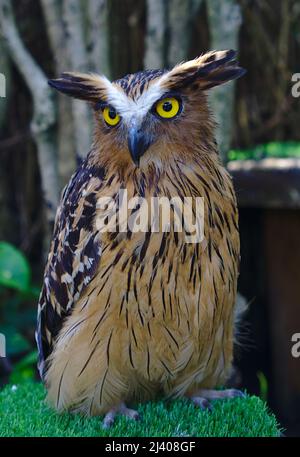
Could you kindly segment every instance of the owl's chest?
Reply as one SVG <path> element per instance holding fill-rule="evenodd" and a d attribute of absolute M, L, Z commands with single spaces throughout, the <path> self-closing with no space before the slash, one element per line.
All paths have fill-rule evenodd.
<path fill-rule="evenodd" d="M 116 303 L 130 303 L 130 309 L 143 308 L 145 312 L 152 313 L 154 304 L 162 304 L 161 312 L 172 315 L 182 293 L 189 302 L 198 300 L 202 284 L 209 283 L 211 289 L 213 280 L 216 288 L 220 281 L 226 282 L 226 265 L 231 262 L 227 242 L 234 246 L 237 242 L 235 233 L 226 227 L 225 217 L 221 212 L 228 211 L 226 218 L 232 224 L 232 203 L 216 190 L 211 190 L 209 194 L 201 182 L 186 177 L 185 185 L 180 185 L 170 178 L 161 183 L 153 190 L 137 194 L 136 188 L 120 188 L 116 191 L 111 190 L 110 199 L 102 195 L 98 199 L 97 210 L 95 222 L 97 230 L 101 231 L 101 236 L 103 249 L 96 281 L 101 284 L 102 292 L 110 289 L 110 300 L 114 294 Z"/>
<path fill-rule="evenodd" d="M 169 350 L 170 337 L 176 346 L 185 348 L 188 341 L 193 341 L 192 349 L 198 346 L 200 332 L 204 342 L 212 338 L 214 328 L 219 328 L 222 321 L 230 319 L 235 296 L 239 247 L 235 216 L 233 209 L 233 200 L 211 192 L 207 197 L 203 188 L 189 193 L 175 194 L 174 189 L 165 185 L 154 195 L 147 194 L 144 200 L 129 192 L 116 202 L 116 192 L 112 191 L 112 201 L 98 199 L 96 229 L 100 231 L 102 252 L 97 272 L 74 310 L 73 317 L 74 322 L 85 320 L 87 333 L 92 332 L 88 339 L 99 332 L 103 338 L 108 338 L 113 327 L 122 348 L 137 345 L 142 356 L 141 363 L 147 355 L 147 347 L 152 344 L 158 354 L 169 354 L 170 361 L 173 354 Z M 198 210 L 199 238 L 189 239 L 195 234 L 192 230 L 197 223 L 196 210 Z M 190 224 L 181 219 L 187 202 L 186 215 L 193 214 Z M 193 196 L 203 198 L 196 208 L 196 200 L 185 201 L 184 197 Z M 159 216 L 158 212 L 150 213 L 161 202 Z M 162 201 L 154 200 L 150 197 L 160 197 Z M 135 207 L 142 208 L 141 212 Z"/>

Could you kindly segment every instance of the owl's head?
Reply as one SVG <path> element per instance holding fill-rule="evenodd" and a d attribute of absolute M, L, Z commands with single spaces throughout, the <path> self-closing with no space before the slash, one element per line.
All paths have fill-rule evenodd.
<path fill-rule="evenodd" d="M 242 76 L 245 70 L 238 66 L 235 57 L 236 53 L 231 50 L 207 53 L 193 60 L 179 64 L 170 70 L 149 70 L 128 75 L 111 83 L 106 77 L 93 74 L 65 73 L 58 79 L 50 80 L 49 84 L 61 92 L 76 98 L 88 101 L 93 107 L 96 122 L 95 137 L 95 148 L 102 162 L 113 163 L 118 167 L 143 168 L 151 163 L 161 168 L 175 157 L 186 158 L 202 150 L 208 152 L 213 143 L 213 124 L 207 104 L 206 90 Z"/>

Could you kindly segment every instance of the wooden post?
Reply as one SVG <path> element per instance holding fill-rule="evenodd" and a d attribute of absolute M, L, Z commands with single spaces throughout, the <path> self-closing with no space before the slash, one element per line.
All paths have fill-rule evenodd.
<path fill-rule="evenodd" d="M 228 167 L 233 178 L 239 206 L 244 212 L 253 208 L 261 208 L 262 214 L 261 245 L 257 247 L 257 267 L 261 258 L 264 262 L 265 294 L 266 299 L 264 305 L 268 317 L 264 323 L 265 333 L 270 336 L 269 346 L 262 349 L 267 353 L 270 361 L 270 375 L 268 379 L 271 405 L 282 420 L 287 424 L 300 422 L 300 359 L 292 356 L 292 336 L 300 331 L 300 159 L 278 159 L 270 158 L 257 161 L 251 160 L 229 162 Z M 242 280 L 253 283 L 250 288 L 253 292 L 259 288 L 258 281 L 264 280 L 251 277 Z M 242 261 L 247 262 L 242 252 Z"/>
<path fill-rule="evenodd" d="M 267 277 L 268 305 L 268 310 L 271 339 L 270 349 L 271 349 L 272 371 L 271 380 L 272 378 L 271 391 L 274 400 L 274 405 L 284 420 L 289 422 L 300 421 L 300 359 L 292 356 L 292 335 L 300 332 L 300 210 L 280 209 L 265 209 L 264 214 L 264 235 L 265 257 Z"/>

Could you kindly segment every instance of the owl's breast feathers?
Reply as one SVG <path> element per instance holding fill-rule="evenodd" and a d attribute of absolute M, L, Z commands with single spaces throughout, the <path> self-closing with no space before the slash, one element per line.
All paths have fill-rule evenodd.
<path fill-rule="evenodd" d="M 132 176 L 125 184 L 115 175 L 96 167 L 89 168 L 85 162 L 73 177 L 63 196 L 57 215 L 54 234 L 45 274 L 39 305 L 37 337 L 40 360 L 40 370 L 42 377 L 53 360 L 50 376 L 53 386 L 51 395 L 56 398 L 58 408 L 75 401 L 84 403 L 88 397 L 90 413 L 103 412 L 116 393 L 121 391 L 124 398 L 137 389 L 137 382 L 144 392 L 150 391 L 155 383 L 161 383 L 166 391 L 178 394 L 188 389 L 192 382 L 203 380 L 205 386 L 220 379 L 231 363 L 233 336 L 233 308 L 235 299 L 239 257 L 238 217 L 235 198 L 230 177 L 216 159 L 207 156 L 191 166 L 177 161 L 163 174 L 144 182 L 144 174 Z M 185 243 L 183 234 L 174 232 L 100 233 L 94 220 L 100 215 L 97 203 L 99 196 L 108 194 L 114 197 L 122 187 L 127 187 L 129 196 L 141 195 L 147 198 L 154 196 L 204 196 L 204 240 L 199 243 Z M 62 384 L 69 386 L 62 395 Z"/>

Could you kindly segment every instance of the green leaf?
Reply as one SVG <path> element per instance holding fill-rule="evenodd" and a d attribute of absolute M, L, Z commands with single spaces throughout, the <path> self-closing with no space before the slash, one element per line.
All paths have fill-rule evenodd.
<path fill-rule="evenodd" d="M 20 353 L 27 351 L 30 349 L 30 344 L 16 328 L 10 325 L 5 326 L 0 325 L 0 333 L 4 334 L 4 335 L 6 339 L 6 351 L 8 356 L 13 356 Z"/>
<path fill-rule="evenodd" d="M 259 381 L 260 389 L 260 398 L 265 401 L 267 401 L 268 397 L 268 382 L 266 377 L 263 372 L 259 371 L 258 373 L 257 371 L 257 377 Z"/>
<path fill-rule="evenodd" d="M 40 287 L 32 285 L 30 286 L 29 286 L 27 290 L 23 291 L 22 292 L 22 298 L 24 298 L 26 300 L 35 300 L 39 298 L 41 290 L 41 287 Z"/>
<path fill-rule="evenodd" d="M 24 381 L 33 380 L 35 376 L 35 371 L 33 368 L 29 367 L 24 369 L 15 371 L 15 369 L 10 376 L 10 382 L 13 384 L 18 384 Z"/>
<path fill-rule="evenodd" d="M 10 244 L 5 242 L 0 242 L 0 285 L 20 291 L 25 292 L 29 290 L 30 286 L 30 279 L 31 273 L 30 266 L 27 260 L 24 255 L 20 251 Z"/>
<path fill-rule="evenodd" d="M 38 354 L 36 350 L 35 350 L 33 351 L 32 351 L 25 356 L 18 362 L 15 364 L 14 369 L 17 370 L 22 370 L 26 368 L 32 367 L 34 364 L 34 366 L 37 364 Z"/>
<path fill-rule="evenodd" d="M 23 381 L 30 379 L 34 379 L 35 373 L 35 369 L 37 362 L 38 354 L 36 350 L 29 353 L 25 356 L 18 362 L 14 365 L 14 369 L 10 377 L 10 383 L 17 384 Z"/>

